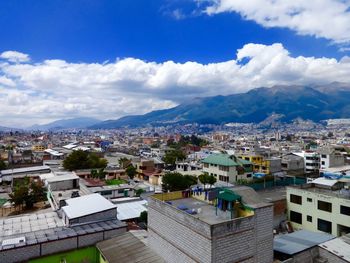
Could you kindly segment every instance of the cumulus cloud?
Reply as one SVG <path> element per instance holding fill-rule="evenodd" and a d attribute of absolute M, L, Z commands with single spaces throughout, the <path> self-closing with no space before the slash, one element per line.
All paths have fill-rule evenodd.
<path fill-rule="evenodd" d="M 0 58 L 7 60 L 14 63 L 26 62 L 30 61 L 30 59 L 29 55 L 20 52 L 14 51 L 6 51 L 0 54 Z"/>
<path fill-rule="evenodd" d="M 301 35 L 309 35 L 329 39 L 336 43 L 350 43 L 350 0 L 314 0 L 310 1 L 306 0 L 208 0 L 209 4 L 205 9 L 205 13 L 212 15 L 225 12 L 235 12 L 240 14 L 244 19 L 251 20 L 267 28 L 275 27 L 291 29 Z"/>
<path fill-rule="evenodd" d="M 269 87 L 275 85 L 289 85 L 326 84 L 336 81 L 350 83 L 350 61 L 347 56 L 340 60 L 323 57 L 319 58 L 302 56 L 294 57 L 279 43 L 267 45 L 249 43 L 237 51 L 236 57 L 224 62 L 205 64 L 195 62 L 177 63 L 173 61 L 168 61 L 161 63 L 144 61 L 136 58 L 129 58 L 119 59 L 113 62 L 95 63 L 72 63 L 62 60 L 49 60 L 33 63 L 0 63 L 0 120 L 16 120 L 25 125 L 63 118 L 81 116 L 89 116 L 104 119 L 112 119 L 131 114 L 139 114 L 158 109 L 168 108 L 195 97 L 203 96 L 224 95 L 243 92 L 262 86 Z"/>

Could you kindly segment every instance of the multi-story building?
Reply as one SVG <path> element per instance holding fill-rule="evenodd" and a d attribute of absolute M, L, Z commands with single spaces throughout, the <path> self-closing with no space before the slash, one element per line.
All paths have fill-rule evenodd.
<path fill-rule="evenodd" d="M 319 150 L 320 158 L 320 169 L 323 170 L 334 167 L 344 166 L 345 164 L 345 158 L 343 154 L 339 151 L 338 152 L 335 148 L 327 147 L 326 147 Z"/>
<path fill-rule="evenodd" d="M 272 204 L 263 203 L 252 188 L 242 186 L 228 189 L 215 189 L 208 192 L 197 192 L 193 194 L 189 192 L 173 192 L 153 195 L 149 198 L 148 209 L 148 240 L 150 248 L 163 257 L 165 261 L 170 263 L 174 262 L 201 262 L 205 263 L 212 262 L 242 262 L 271 263 L 273 259 L 273 236 L 272 231 L 273 209 Z"/>
<path fill-rule="evenodd" d="M 292 223 L 293 227 L 297 229 L 304 229 L 312 231 L 320 231 L 329 233 L 336 236 L 339 236 L 345 233 L 350 233 L 350 192 L 347 185 L 345 183 L 335 180 L 327 179 L 320 177 L 308 184 L 300 186 L 287 187 L 287 207 L 289 219 Z"/>
<path fill-rule="evenodd" d="M 217 181 L 233 183 L 239 180 L 252 180 L 252 163 L 246 160 L 243 160 L 233 155 L 225 154 L 213 154 L 202 160 L 203 166 L 203 171 L 208 174 L 216 177 Z"/>
<path fill-rule="evenodd" d="M 313 151 L 304 151 L 300 152 L 292 153 L 299 156 L 300 156 L 304 158 L 304 165 L 305 173 L 316 173 L 318 174 L 320 166 L 320 161 L 319 154 Z"/>
<path fill-rule="evenodd" d="M 238 155 L 239 158 L 251 162 L 253 165 L 253 171 L 268 174 L 273 174 L 281 171 L 281 159 L 279 158 L 274 157 L 266 158 L 260 155 L 254 155 L 256 154 L 252 155 Z"/>

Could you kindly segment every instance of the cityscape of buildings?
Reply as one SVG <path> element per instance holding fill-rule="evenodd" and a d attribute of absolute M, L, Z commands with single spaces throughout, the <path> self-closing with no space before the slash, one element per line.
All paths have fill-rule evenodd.
<path fill-rule="evenodd" d="M 66 130 L 45 132 L 37 131 L 9 131 L 0 133 L 1 172 L 0 262 L 57 262 L 58 258 L 67 262 L 274 262 L 350 262 L 350 126 L 344 122 L 307 128 L 295 126 L 293 130 L 282 127 L 267 128 L 243 124 L 216 126 L 193 125 L 110 130 Z M 44 196 L 30 205 L 27 201 L 35 190 L 32 184 L 42 187 Z M 28 186 L 27 195 L 20 202 L 22 185 Z M 100 161 L 84 164 L 85 157 Z M 184 183 L 179 183 L 182 176 Z"/>
<path fill-rule="evenodd" d="M 350 263 L 350 0 L 155 0 L 141 1 L 119 0 L 0 0 L 0 263 Z"/>

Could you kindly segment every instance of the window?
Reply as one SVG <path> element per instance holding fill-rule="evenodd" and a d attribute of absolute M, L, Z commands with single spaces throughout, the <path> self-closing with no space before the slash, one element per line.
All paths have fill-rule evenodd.
<path fill-rule="evenodd" d="M 251 178 L 252 176 L 252 174 L 247 174 L 247 178 Z"/>
<path fill-rule="evenodd" d="M 302 202 L 302 197 L 297 195 L 291 194 L 290 195 L 290 202 L 297 204 L 300 204 L 301 206 Z"/>
<path fill-rule="evenodd" d="M 209 167 L 208 163 L 204 163 L 204 167 L 207 168 Z"/>
<path fill-rule="evenodd" d="M 99 193 L 102 195 L 112 195 L 112 191 L 103 191 Z"/>
<path fill-rule="evenodd" d="M 302 224 L 302 214 L 297 212 L 291 211 L 290 212 L 290 221 L 291 221 L 298 224 Z"/>
<path fill-rule="evenodd" d="M 307 220 L 308 222 L 312 222 L 312 216 L 308 215 L 307 216 Z"/>
<path fill-rule="evenodd" d="M 345 206 L 341 205 L 340 208 L 340 212 L 341 214 L 350 216 L 350 207 Z"/>
<path fill-rule="evenodd" d="M 322 160 L 321 165 L 325 165 L 325 161 L 323 161 Z"/>
<path fill-rule="evenodd" d="M 321 158 L 327 158 L 327 156 L 323 154 L 322 156 L 321 154 Z"/>
<path fill-rule="evenodd" d="M 312 202 L 312 198 L 307 198 L 307 202 Z"/>
<path fill-rule="evenodd" d="M 119 195 L 120 193 L 124 193 L 124 189 L 119 189 L 118 191 Z"/>
<path fill-rule="evenodd" d="M 328 212 L 332 212 L 332 204 L 328 202 L 320 201 L 318 201 L 318 209 L 324 211 Z"/>
<path fill-rule="evenodd" d="M 320 219 L 318 219 L 318 230 L 328 233 L 331 233 L 332 231 L 332 223 L 328 221 Z"/>

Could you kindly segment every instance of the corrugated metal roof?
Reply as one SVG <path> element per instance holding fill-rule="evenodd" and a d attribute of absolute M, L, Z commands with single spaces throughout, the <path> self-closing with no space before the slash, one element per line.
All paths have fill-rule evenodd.
<path fill-rule="evenodd" d="M 274 250 L 288 255 L 293 255 L 313 247 L 319 245 L 319 244 L 329 240 L 334 239 L 334 236 L 325 233 L 313 232 L 305 230 L 301 230 L 296 232 L 288 234 L 278 236 L 274 238 Z"/>
<path fill-rule="evenodd" d="M 343 260 L 345 260 L 350 263 L 350 236 L 349 234 L 342 237 L 333 239 L 324 243 L 323 243 L 318 246 L 326 250 L 335 255 Z"/>
<path fill-rule="evenodd" d="M 201 161 L 204 163 L 215 164 L 225 166 L 239 166 L 245 164 L 251 164 L 251 162 L 244 160 L 238 158 L 231 155 L 225 154 L 211 154 L 203 160 Z"/>
<path fill-rule="evenodd" d="M 97 243 L 96 246 L 99 250 L 105 259 L 110 263 L 124 262 L 135 263 L 164 263 L 165 261 L 136 237 L 130 233 L 126 231 L 124 234 L 114 238 Z"/>
<path fill-rule="evenodd" d="M 68 199 L 66 201 L 67 205 L 62 208 L 67 217 L 71 219 L 73 218 L 77 218 L 91 214 L 100 212 L 115 208 L 117 207 L 105 198 L 103 197 L 99 194 L 89 194 L 91 195 L 87 195 L 79 197 Z"/>
<path fill-rule="evenodd" d="M 147 211 L 147 202 L 146 200 L 142 200 L 140 201 L 135 201 L 117 204 L 117 218 L 120 220 L 125 220 L 137 218 L 139 217 L 141 212 L 146 211 Z"/>

